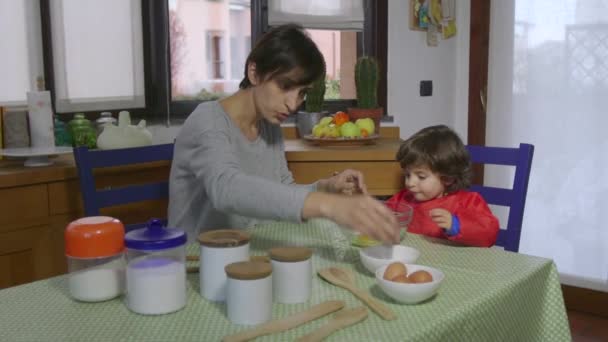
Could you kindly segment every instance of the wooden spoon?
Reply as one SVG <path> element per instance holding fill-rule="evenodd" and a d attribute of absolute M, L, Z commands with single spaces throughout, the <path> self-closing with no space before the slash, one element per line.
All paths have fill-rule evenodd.
<path fill-rule="evenodd" d="M 386 320 L 393 320 L 397 318 L 394 312 L 393 312 L 383 304 L 369 295 L 366 291 L 358 288 L 355 284 L 354 278 L 351 272 L 345 269 L 334 267 L 323 269 L 318 272 L 319 276 L 331 283 L 337 286 L 347 289 L 366 304 L 381 317 Z"/>
<path fill-rule="evenodd" d="M 335 314 L 333 318 L 325 325 L 304 336 L 303 336 L 296 340 L 299 342 L 307 342 L 320 341 L 336 331 L 357 323 L 366 319 L 368 315 L 368 311 L 364 306 L 342 310 Z"/>
<path fill-rule="evenodd" d="M 336 311 L 342 309 L 345 305 L 344 301 L 327 301 L 314 306 L 309 309 L 279 320 L 274 320 L 258 326 L 252 329 L 243 331 L 235 334 L 224 337 L 223 342 L 230 342 L 247 341 L 257 337 L 274 333 L 288 330 Z"/>

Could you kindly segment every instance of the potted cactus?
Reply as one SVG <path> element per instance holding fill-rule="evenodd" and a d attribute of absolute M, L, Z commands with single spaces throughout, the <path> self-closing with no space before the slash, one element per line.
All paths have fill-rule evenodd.
<path fill-rule="evenodd" d="M 305 102 L 304 111 L 299 111 L 296 115 L 296 126 L 300 137 L 311 134 L 312 128 L 320 119 L 328 114 L 328 113 L 322 110 L 326 88 L 325 79 L 325 73 L 319 79 L 313 82 L 311 89 L 307 93 Z"/>
<path fill-rule="evenodd" d="M 378 106 L 377 95 L 379 78 L 380 78 L 379 66 L 377 60 L 372 57 L 364 56 L 358 59 L 355 66 L 355 81 L 357 100 L 357 107 L 353 108 L 348 108 L 348 113 L 352 121 L 362 118 L 369 118 L 373 119 L 376 127 L 379 127 L 380 121 L 383 114 L 383 108 Z"/>

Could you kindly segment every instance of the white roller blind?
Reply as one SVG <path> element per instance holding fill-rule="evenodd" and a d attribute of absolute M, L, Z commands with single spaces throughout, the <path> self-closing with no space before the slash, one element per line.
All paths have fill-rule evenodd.
<path fill-rule="evenodd" d="M 50 2 L 54 69 L 55 73 L 56 105 L 57 112 L 65 112 L 145 107 L 141 1 L 137 0 L 54 0 Z"/>
<path fill-rule="evenodd" d="M 536 145 L 529 184 L 519 252 L 554 259 L 563 284 L 608 292 L 608 231 L 604 214 L 608 206 L 608 137 L 606 133 L 608 100 L 608 1 L 575 0 L 518 0 L 514 1 L 492 1 L 491 11 L 486 144 L 498 146 L 517 146 L 521 141 Z M 510 179 L 495 171 L 486 170 L 485 181 L 492 186 L 503 186 Z"/>
<path fill-rule="evenodd" d="M 362 31 L 364 22 L 364 9 L 363 0 L 309 0 L 305 1 L 297 0 L 268 0 L 268 22 L 269 26 L 276 26 L 288 23 L 297 23 L 307 28 L 315 29 L 342 30 Z"/>
<path fill-rule="evenodd" d="M 20 106 L 26 104 L 26 92 L 36 89 L 36 79 L 40 76 L 44 77 L 43 70 L 39 0 L 0 0 L 0 89 L 0 106 Z"/>

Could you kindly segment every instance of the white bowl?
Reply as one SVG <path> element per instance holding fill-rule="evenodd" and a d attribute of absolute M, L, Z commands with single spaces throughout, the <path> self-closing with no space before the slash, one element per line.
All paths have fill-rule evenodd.
<path fill-rule="evenodd" d="M 430 273 L 433 278 L 433 281 L 426 283 L 401 283 L 383 279 L 383 275 L 388 265 L 378 268 L 375 273 L 377 283 L 382 290 L 389 296 L 398 302 L 406 304 L 415 304 L 427 300 L 437 293 L 445 276 L 443 272 L 437 269 L 427 266 L 411 264 L 406 264 L 408 275 L 419 270 L 424 270 Z"/>
<path fill-rule="evenodd" d="M 406 264 L 411 263 L 415 263 L 421 253 L 415 248 L 399 245 L 393 245 L 389 246 L 383 245 L 376 245 L 378 246 L 367 247 L 359 251 L 361 262 L 370 273 L 374 274 L 378 268 L 396 261 L 398 261 Z"/>

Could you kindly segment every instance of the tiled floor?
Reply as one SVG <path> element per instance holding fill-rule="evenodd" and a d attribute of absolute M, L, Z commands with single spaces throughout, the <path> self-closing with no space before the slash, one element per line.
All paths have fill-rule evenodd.
<path fill-rule="evenodd" d="M 575 311 L 568 311 L 568 315 L 571 331 L 573 342 L 608 341 L 608 318 L 593 315 Z"/>

